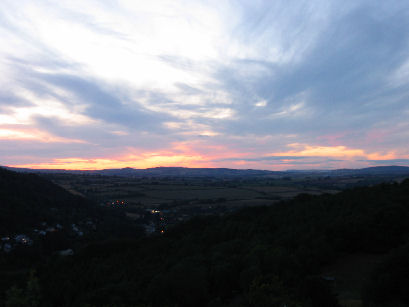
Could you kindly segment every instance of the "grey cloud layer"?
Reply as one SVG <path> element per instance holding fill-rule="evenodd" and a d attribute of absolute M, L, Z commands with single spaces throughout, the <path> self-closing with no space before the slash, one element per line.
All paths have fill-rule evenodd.
<path fill-rule="evenodd" d="M 408 60 L 409 19 L 407 5 L 405 11 L 401 5 L 394 7 L 378 7 L 369 4 L 360 6 L 330 21 L 306 54 L 301 60 L 295 63 L 274 64 L 259 62 L 247 62 L 250 71 L 252 65 L 263 66 L 261 73 L 253 78 L 237 74 L 234 67 L 225 67 L 220 70 L 218 78 L 224 81 L 227 88 L 236 95 L 236 108 L 240 110 L 241 120 L 233 123 L 228 127 L 231 132 L 244 133 L 250 131 L 262 134 L 286 131 L 294 133 L 305 132 L 315 134 L 324 131 L 333 132 L 344 129 L 365 129 L 375 126 L 384 118 L 402 120 L 402 110 L 406 109 L 409 96 L 407 81 L 403 86 L 396 87 L 389 81 L 392 74 Z M 282 112 L 292 102 L 304 102 L 299 112 L 305 111 L 305 116 L 297 116 L 297 112 L 274 120 L 264 115 Z M 254 102 L 254 96 L 263 98 L 269 102 L 265 109 L 257 109 L 249 102 Z M 247 65 L 241 61 L 240 66 Z M 253 120 L 257 120 L 256 126 Z"/>
<path fill-rule="evenodd" d="M 134 88 L 131 95 L 126 87 L 110 84 L 93 76 L 83 76 L 75 63 L 60 58 L 39 41 L 31 41 L 43 53 L 43 58 L 24 59 L 10 58 L 8 63 L 13 67 L 18 85 L 33 92 L 38 96 L 52 96 L 70 108 L 76 105 L 86 106 L 82 114 L 100 122 L 94 126 L 68 127 L 54 118 L 37 116 L 34 120 L 39 127 L 59 136 L 83 139 L 109 151 L 114 147 L 141 146 L 156 148 L 174 141 L 197 140 L 197 135 L 190 136 L 180 133 L 185 131 L 165 128 L 165 122 L 192 123 L 212 128 L 220 136 L 203 138 L 210 145 L 223 144 L 244 151 L 254 150 L 258 156 L 274 150 L 285 151 L 285 145 L 291 142 L 327 145 L 320 137 L 327 134 L 346 133 L 339 140 L 343 145 L 377 151 L 395 146 L 408 154 L 404 147 L 408 137 L 404 132 L 409 119 L 409 81 L 392 79 L 396 73 L 409 59 L 409 2 L 401 0 L 384 3 L 361 1 L 346 4 L 334 1 L 276 1 L 240 2 L 240 20 L 231 33 L 231 41 L 255 49 L 240 56 L 232 56 L 226 63 L 212 59 L 205 63 L 171 54 L 160 54 L 158 60 L 182 71 L 206 74 L 209 82 L 195 85 L 187 80 L 174 80 L 177 93 Z M 64 18 L 84 24 L 100 34 L 127 39 L 125 35 L 98 23 L 87 16 L 72 12 Z M 8 107 L 29 106 L 33 103 L 6 88 L 0 91 L 0 113 L 8 113 Z M 304 156 L 244 159 L 232 158 L 224 161 L 270 161 L 290 159 L 293 164 L 311 163 L 315 161 L 303 162 Z M 366 136 L 373 129 L 391 131 L 387 138 L 394 141 L 367 142 Z M 26 35 L 12 18 L 1 18 L 0 27 L 18 35 Z M 296 134 L 296 139 L 287 140 L 274 138 L 258 144 L 251 139 L 254 135 L 261 136 Z M 229 108 L 234 115 L 221 119 L 204 115 L 216 108 Z M 212 92 L 225 92 L 231 101 L 212 101 Z M 130 136 L 117 136 L 108 131 L 116 127 L 127 132 Z M 55 71 L 51 73 L 40 73 L 31 67 L 35 65 Z M 185 102 L 186 97 L 198 97 L 198 105 Z M 187 119 L 176 114 L 189 111 L 195 113 Z M 72 94 L 67 98 L 51 88 L 56 88 Z M 382 161 L 386 163 L 407 163 L 406 159 Z M 70 68 L 70 73 L 61 72 L 61 68 Z M 266 100 L 266 105 L 254 105 L 262 100 Z M 402 128 L 393 131 L 393 126 L 399 124 Z M 57 154 L 56 149 L 50 151 L 50 156 Z M 237 141 L 236 136 L 249 137 Z M 143 104 L 135 96 L 144 99 Z M 327 162 L 338 162 L 322 159 Z"/>

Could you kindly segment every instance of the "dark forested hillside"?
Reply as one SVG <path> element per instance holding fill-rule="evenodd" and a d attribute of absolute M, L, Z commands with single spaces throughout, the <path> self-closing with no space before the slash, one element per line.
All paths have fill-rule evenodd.
<path fill-rule="evenodd" d="M 386 184 L 349 190 L 333 195 L 314 196 L 303 194 L 290 201 L 279 203 L 269 207 L 248 208 L 224 217 L 206 217 L 196 218 L 176 226 L 162 235 L 139 238 L 117 238 L 88 241 L 72 256 L 67 257 L 55 256 L 33 263 L 34 272 L 8 292 L 6 300 L 10 302 L 34 300 L 39 306 L 288 306 L 324 307 L 339 306 L 334 278 L 325 274 L 324 269 L 349 255 L 361 254 L 384 255 L 362 290 L 363 306 L 408 306 L 409 238 L 409 179 L 399 184 Z"/>
<path fill-rule="evenodd" d="M 39 227 L 41 223 L 45 223 L 49 226 L 57 224 L 66 225 L 83 221 L 92 221 L 100 226 L 99 229 L 103 229 L 113 235 L 118 235 L 122 236 L 129 223 L 123 220 L 123 213 L 105 208 L 99 206 L 92 201 L 80 196 L 74 195 L 48 180 L 34 174 L 27 174 L 12 172 L 0 167 L 0 235 L 14 234 L 32 230 Z"/>
<path fill-rule="evenodd" d="M 27 278 L 29 270 L 48 260 L 61 250 L 71 250 L 75 252 L 90 243 L 108 238 L 139 237 L 143 232 L 132 222 L 127 220 L 123 213 L 99 206 L 91 201 L 79 196 L 74 195 L 38 175 L 17 173 L 0 168 L 0 307 L 5 290 Z"/>
<path fill-rule="evenodd" d="M 95 215 L 96 206 L 89 201 L 77 196 L 73 195 L 62 188 L 39 176 L 32 174 L 25 174 L 13 172 L 0 168 L 0 234 L 4 235 L 18 231 L 20 232 L 37 227 L 40 222 L 48 221 L 49 223 L 54 222 L 62 222 L 65 220 L 72 220 L 77 217 L 83 217 Z"/>
<path fill-rule="evenodd" d="M 249 208 L 228 217 L 199 218 L 177 226 L 161 237 L 151 237 L 136 241 L 113 241 L 90 245 L 79 254 L 69 259 L 57 260 L 42 267 L 39 271 L 41 283 L 48 296 L 44 297 L 45 305 L 78 306 L 81 302 L 97 306 L 105 305 L 134 306 L 138 304 L 148 306 L 338 306 L 331 279 L 322 275 L 322 268 L 347 255 L 358 253 L 391 254 L 373 274 L 372 283 L 367 284 L 364 297 L 366 306 L 395 306 L 408 304 L 408 261 L 402 255 L 408 256 L 408 249 L 401 247 L 408 243 L 409 180 L 399 184 L 391 184 L 345 191 L 337 195 L 312 196 L 302 195 L 291 201 L 264 208 Z M 405 273 L 399 272 L 403 268 Z"/>

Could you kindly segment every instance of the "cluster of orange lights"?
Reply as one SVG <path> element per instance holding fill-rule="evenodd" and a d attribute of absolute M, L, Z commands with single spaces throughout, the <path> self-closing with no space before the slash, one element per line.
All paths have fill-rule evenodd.
<path fill-rule="evenodd" d="M 115 206 L 125 206 L 125 203 L 126 202 L 117 200 L 111 203 L 111 204 Z"/>

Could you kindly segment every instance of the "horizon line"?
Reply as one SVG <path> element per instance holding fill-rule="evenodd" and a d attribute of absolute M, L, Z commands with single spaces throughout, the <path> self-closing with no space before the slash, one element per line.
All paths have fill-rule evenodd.
<path fill-rule="evenodd" d="M 358 170 L 371 168 L 394 167 L 398 167 L 409 168 L 409 166 L 403 165 L 381 165 L 371 166 L 359 168 L 332 168 L 324 169 L 326 168 L 318 169 L 296 169 L 276 170 L 272 170 L 249 168 L 240 168 L 218 167 L 196 167 L 174 166 L 160 166 L 144 168 L 136 168 L 130 167 L 116 168 L 94 169 L 71 169 L 63 168 L 65 169 L 41 168 L 18 167 L 5 165 L 0 165 L 0 167 L 11 169 L 29 170 L 36 171 L 67 171 L 90 172 L 110 170 L 122 170 L 126 169 L 139 170 L 145 170 L 161 168 L 173 168 L 196 169 L 217 169 L 240 170 L 244 171 L 249 170 L 257 171 L 274 172 L 292 172 L 296 171 L 305 172 L 309 171 L 312 172 L 326 171 L 347 170 Z"/>

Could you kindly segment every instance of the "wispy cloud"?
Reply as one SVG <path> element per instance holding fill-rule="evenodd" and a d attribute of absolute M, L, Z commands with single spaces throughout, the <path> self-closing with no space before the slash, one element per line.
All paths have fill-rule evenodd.
<path fill-rule="evenodd" d="M 61 1 L 5 0 L 0 3 L 0 71 L 0 162 L 9 165 L 54 165 L 72 167 L 71 159 L 78 162 L 75 166 L 110 167 L 116 165 L 154 165 L 171 164 L 269 168 L 330 167 L 404 163 L 409 157 L 408 141 L 409 57 L 409 4 L 403 0 L 376 4 L 368 0 L 341 3 L 336 1 L 255 1 L 251 2 L 164 0 L 152 1 Z M 173 144 L 188 144 L 181 153 Z"/>
<path fill-rule="evenodd" d="M 367 162 L 371 164 L 380 165 L 409 165 L 409 159 L 391 159 L 387 160 L 362 160 L 362 162 Z"/>

